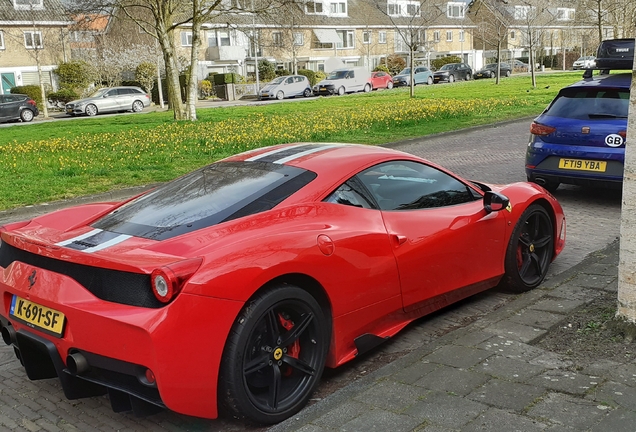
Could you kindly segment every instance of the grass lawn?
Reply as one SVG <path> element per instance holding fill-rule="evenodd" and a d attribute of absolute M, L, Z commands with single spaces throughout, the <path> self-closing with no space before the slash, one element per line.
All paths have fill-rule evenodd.
<path fill-rule="evenodd" d="M 198 109 L 198 122 L 173 122 L 171 112 L 161 112 L 37 123 L 0 129 L 0 158 L 3 162 L 0 178 L 3 193 L 0 197 L 0 209 L 4 209 L 101 192 L 117 188 L 167 180 L 231 154 L 265 145 L 301 141 L 379 144 L 472 126 L 539 114 L 562 87 L 581 79 L 581 72 L 537 75 L 537 89 L 532 89 L 528 75 L 506 78 L 497 86 L 492 79 L 455 83 L 451 85 L 417 86 L 415 98 L 408 98 L 408 88 L 339 97 L 328 97 L 298 102 L 224 108 Z"/>

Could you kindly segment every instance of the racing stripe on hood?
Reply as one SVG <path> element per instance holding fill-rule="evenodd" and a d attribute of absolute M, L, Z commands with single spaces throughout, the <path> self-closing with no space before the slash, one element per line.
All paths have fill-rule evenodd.
<path fill-rule="evenodd" d="M 268 152 L 262 153 L 256 156 L 249 158 L 245 159 L 245 161 L 255 161 L 272 162 L 283 155 L 293 154 L 297 152 L 302 151 L 302 148 L 309 148 L 311 145 L 304 144 L 295 145 L 279 148 Z"/>
<path fill-rule="evenodd" d="M 291 155 L 276 160 L 272 162 L 278 164 L 283 164 L 292 160 L 314 153 L 335 147 L 341 147 L 338 145 L 330 145 L 318 146 L 312 145 L 310 149 Z"/>
<path fill-rule="evenodd" d="M 95 252 L 120 243 L 131 237 L 130 235 L 124 235 L 108 231 L 104 231 L 100 229 L 96 229 L 82 235 L 57 243 L 57 245 L 84 252 L 89 253 Z"/>

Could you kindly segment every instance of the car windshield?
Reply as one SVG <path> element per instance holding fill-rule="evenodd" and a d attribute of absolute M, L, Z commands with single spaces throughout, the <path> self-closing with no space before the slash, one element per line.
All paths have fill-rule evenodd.
<path fill-rule="evenodd" d="M 329 80 L 344 79 L 348 72 L 347 70 L 337 70 L 332 72 L 325 78 Z"/>
<path fill-rule="evenodd" d="M 297 191 L 316 177 L 315 173 L 298 168 L 275 163 L 255 162 L 221 162 L 210 165 L 167 183 L 113 211 L 93 224 L 93 228 L 150 239 L 161 240 L 224 222 L 271 209 L 286 198 Z"/>
<path fill-rule="evenodd" d="M 628 89 L 600 88 L 589 89 L 583 88 L 569 88 L 561 90 L 554 102 L 547 108 L 545 114 L 550 116 L 582 120 L 616 118 L 627 118 L 629 103 L 629 93 Z"/>
<path fill-rule="evenodd" d="M 278 77 L 269 83 L 269 85 L 277 85 L 282 83 L 287 77 Z"/>
<path fill-rule="evenodd" d="M 453 64 L 446 64 L 439 69 L 442 70 L 453 70 L 455 69 L 455 65 Z"/>
<path fill-rule="evenodd" d="M 107 92 L 111 89 L 108 88 L 103 88 L 98 90 L 89 97 L 101 97 Z"/>
<path fill-rule="evenodd" d="M 410 68 L 406 68 L 402 70 L 399 74 L 400 75 L 409 75 L 410 73 L 411 68 L 410 70 Z"/>

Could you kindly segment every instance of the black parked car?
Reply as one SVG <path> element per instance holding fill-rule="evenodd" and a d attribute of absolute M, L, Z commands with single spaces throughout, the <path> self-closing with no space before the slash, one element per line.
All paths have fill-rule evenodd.
<path fill-rule="evenodd" d="M 33 120 L 33 118 L 39 114 L 36 102 L 28 96 L 23 94 L 8 94 L 4 95 L 0 95 L 0 122 L 4 122 L 14 120 L 20 120 L 24 122 L 29 122 Z"/>
<path fill-rule="evenodd" d="M 457 80 L 471 80 L 473 73 L 471 67 L 464 63 L 451 63 L 443 66 L 438 71 L 434 72 L 433 79 L 434 83 L 438 83 L 444 81 L 451 83 Z"/>
<path fill-rule="evenodd" d="M 606 69 L 621 70 L 619 69 L 631 70 L 633 65 L 634 52 L 635 48 L 635 39 L 631 38 L 632 39 L 620 39 L 606 40 L 602 41 L 597 50 L 596 63 L 596 68 L 602 70 Z"/>
<path fill-rule="evenodd" d="M 493 64 L 488 64 L 484 66 L 480 71 L 475 72 L 474 77 L 475 79 L 484 78 L 494 78 L 497 74 L 497 63 L 491 63 Z M 510 77 L 512 70 L 508 63 L 503 63 L 503 62 L 499 64 L 500 74 L 500 76 Z"/>

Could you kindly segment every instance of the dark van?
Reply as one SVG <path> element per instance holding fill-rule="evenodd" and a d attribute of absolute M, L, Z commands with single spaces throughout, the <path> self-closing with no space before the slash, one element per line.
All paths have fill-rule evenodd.
<path fill-rule="evenodd" d="M 602 41 L 597 50 L 596 63 L 596 68 L 603 70 L 611 70 L 632 69 L 633 63 L 635 43 L 635 38 L 629 39 L 615 39 Z"/>

